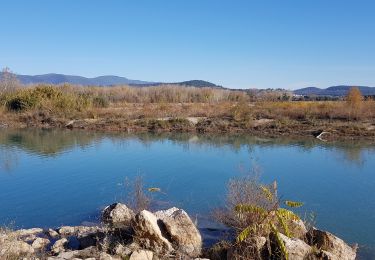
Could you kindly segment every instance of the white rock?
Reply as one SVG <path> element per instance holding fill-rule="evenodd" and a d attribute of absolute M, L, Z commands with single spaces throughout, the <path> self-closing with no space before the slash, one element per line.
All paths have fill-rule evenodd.
<path fill-rule="evenodd" d="M 155 212 L 155 216 L 157 216 L 163 223 L 167 232 L 171 238 L 173 245 L 175 245 L 175 250 L 182 252 L 187 255 L 191 257 L 196 257 L 201 254 L 202 244 L 202 239 L 199 231 L 185 211 L 174 207 L 168 210 Z"/>
<path fill-rule="evenodd" d="M 45 238 L 41 238 L 39 237 L 37 238 L 36 238 L 32 244 L 32 247 L 35 249 L 39 250 L 45 248 L 50 242 L 51 241 Z"/>
<path fill-rule="evenodd" d="M 134 212 L 125 205 L 120 203 L 115 203 L 108 206 L 103 210 L 102 219 L 104 223 L 112 226 L 116 228 L 125 228 L 129 227 L 135 215 Z"/>
<path fill-rule="evenodd" d="M 289 256 L 289 259 L 298 260 L 304 260 L 305 258 L 312 250 L 311 246 L 310 246 L 303 241 L 299 239 L 295 238 L 289 238 L 283 234 L 279 233 L 280 238 L 281 238 L 284 243 Z"/>
<path fill-rule="evenodd" d="M 129 259 L 130 260 L 152 260 L 153 258 L 153 252 L 148 250 L 137 250 L 139 251 L 134 251 L 131 255 Z"/>
<path fill-rule="evenodd" d="M 51 250 L 52 253 L 57 254 L 58 254 L 65 251 L 65 248 L 68 243 L 68 240 L 66 238 L 62 238 L 62 239 L 56 241 L 52 247 Z"/>
<path fill-rule="evenodd" d="M 157 253 L 164 254 L 168 253 L 173 250 L 172 244 L 168 240 L 167 238 L 163 236 L 160 228 L 158 224 L 158 220 L 154 214 L 146 210 L 143 210 L 135 216 L 135 220 L 133 222 L 133 228 L 135 232 L 135 236 L 137 241 L 142 247 L 153 251 Z"/>

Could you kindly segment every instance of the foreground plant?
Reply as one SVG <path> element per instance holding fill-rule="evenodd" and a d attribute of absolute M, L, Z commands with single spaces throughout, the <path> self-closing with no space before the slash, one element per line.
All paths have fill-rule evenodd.
<path fill-rule="evenodd" d="M 234 231 L 236 239 L 230 248 L 233 252 L 232 259 L 264 259 L 266 254 L 268 258 L 285 259 L 289 259 L 288 252 L 280 234 L 283 234 L 289 238 L 296 237 L 300 237 L 303 232 L 304 226 L 299 216 L 292 211 L 293 208 L 301 207 L 303 203 L 294 201 L 278 199 L 277 190 L 277 182 L 270 185 L 261 185 L 256 177 L 251 175 L 231 180 L 228 185 L 228 191 L 226 209 L 217 211 L 215 215 L 218 221 L 224 224 Z M 260 243 L 267 246 L 257 246 Z M 263 250 L 267 248 L 268 253 Z"/>
<path fill-rule="evenodd" d="M 272 235 L 276 238 L 277 245 L 284 258 L 288 260 L 288 253 L 284 243 L 279 234 L 282 233 L 289 237 L 293 235 L 290 227 L 289 226 L 292 221 L 300 221 L 300 217 L 290 210 L 280 207 L 280 202 L 277 197 L 277 185 L 275 181 L 272 188 L 262 185 L 258 187 L 262 192 L 264 196 L 269 202 L 275 205 L 270 209 L 254 204 L 239 204 L 235 206 L 235 211 L 239 219 L 258 219 L 261 221 L 255 221 L 242 230 L 237 237 L 237 242 L 241 243 L 253 235 L 265 234 Z M 296 208 L 301 207 L 304 203 L 286 200 L 284 204 L 291 208 Z"/>

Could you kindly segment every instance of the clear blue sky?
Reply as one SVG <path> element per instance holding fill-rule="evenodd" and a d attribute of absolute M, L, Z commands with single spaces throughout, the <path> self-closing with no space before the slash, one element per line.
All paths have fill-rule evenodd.
<path fill-rule="evenodd" d="M 9 0 L 0 2 L 0 67 L 9 66 L 15 73 L 35 75 L 51 72 L 87 76 L 117 75 L 135 79 L 170 82 L 194 79 L 202 79 L 233 88 L 247 88 L 251 87 L 266 88 L 296 88 L 310 86 L 325 87 L 338 84 L 365 85 L 375 86 L 375 1 L 319 0 L 261 0 L 257 1 L 243 0 L 135 0 L 131 1 L 59 0 Z"/>

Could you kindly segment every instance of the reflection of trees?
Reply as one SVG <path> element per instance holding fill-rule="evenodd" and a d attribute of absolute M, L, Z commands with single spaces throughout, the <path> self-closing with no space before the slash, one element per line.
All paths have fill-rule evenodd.
<path fill-rule="evenodd" d="M 84 148 L 100 142 L 105 139 L 126 149 L 130 141 L 137 141 L 148 147 L 156 142 L 164 143 L 168 142 L 182 146 L 185 150 L 194 147 L 201 147 L 223 148 L 230 149 L 237 152 L 241 149 L 246 149 L 251 152 L 255 147 L 275 147 L 292 146 L 305 152 L 309 151 L 317 147 L 321 147 L 328 150 L 333 150 L 342 153 L 346 161 L 360 165 L 363 161 L 362 155 L 364 150 L 375 151 L 375 144 L 367 141 L 360 142 L 356 141 L 349 142 L 323 143 L 315 138 L 261 138 L 249 135 L 237 134 L 200 134 L 178 133 L 141 133 L 137 134 L 117 133 L 105 133 L 63 130 L 47 130 L 25 129 L 23 130 L 2 130 L 0 133 L 1 160 L 3 167 L 11 167 L 12 163 L 15 159 L 16 151 L 10 152 L 15 148 L 20 149 L 32 154 L 36 154 L 40 156 L 54 156 L 60 153 L 77 147 Z"/>
<path fill-rule="evenodd" d="M 18 160 L 17 153 L 12 149 L 1 148 L 1 145 L 0 147 L 0 170 L 6 172 L 11 172 L 12 168 L 16 166 L 18 162 Z"/>
<path fill-rule="evenodd" d="M 45 156 L 52 156 L 74 147 L 79 146 L 83 148 L 92 143 L 96 139 L 98 139 L 97 135 L 92 133 L 88 134 L 82 131 L 74 132 L 54 130 L 49 130 L 24 129 L 20 130 L 4 130 L 0 132 L 0 144 L 3 148 L 18 148 L 34 154 Z"/>
<path fill-rule="evenodd" d="M 335 149 L 339 154 L 339 160 L 343 160 L 348 163 L 357 165 L 358 166 L 362 166 L 364 163 L 364 159 L 363 155 L 365 150 L 374 151 L 375 151 L 375 150 L 372 146 L 372 148 L 367 148 L 363 146 L 354 143 L 351 145 L 347 145 L 347 144 L 336 147 Z"/>

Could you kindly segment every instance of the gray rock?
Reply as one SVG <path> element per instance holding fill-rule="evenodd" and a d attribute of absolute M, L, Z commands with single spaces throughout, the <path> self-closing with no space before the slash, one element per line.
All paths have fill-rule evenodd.
<path fill-rule="evenodd" d="M 57 240 L 53 245 L 51 249 L 51 252 L 54 254 L 58 254 L 65 251 L 66 247 L 68 243 L 68 240 L 66 238 L 62 238 L 62 239 Z"/>
<path fill-rule="evenodd" d="M 125 205 L 120 203 L 115 203 L 108 206 L 103 210 L 102 219 L 104 223 L 116 228 L 126 228 L 130 226 L 133 219 L 135 215 L 134 212 Z"/>
<path fill-rule="evenodd" d="M 143 210 L 135 216 L 132 226 L 134 230 L 135 234 L 135 238 L 138 243 L 144 248 L 148 249 L 158 254 L 167 254 L 173 250 L 172 244 L 168 240 L 167 238 L 163 236 L 162 232 L 158 223 L 158 220 L 155 215 L 150 212 L 146 210 Z"/>
<path fill-rule="evenodd" d="M 88 259 L 92 258 L 96 259 L 96 257 L 100 254 L 97 249 L 97 248 L 93 247 L 91 247 L 81 250 L 75 250 L 71 251 L 61 252 L 54 258 L 51 259 L 62 259 L 66 260 L 77 259 Z"/>
<path fill-rule="evenodd" d="M 59 234 L 64 237 L 74 236 L 83 235 L 81 234 L 95 233 L 101 231 L 101 228 L 97 226 L 64 226 L 60 228 L 59 227 L 58 232 Z"/>
<path fill-rule="evenodd" d="M 114 247 L 113 251 L 115 254 L 116 255 L 120 256 L 124 258 L 128 257 L 132 252 L 137 251 L 141 249 L 139 245 L 136 243 L 134 242 L 128 245 L 118 244 Z"/>
<path fill-rule="evenodd" d="M 37 237 L 39 238 L 36 238 L 32 244 L 32 247 L 36 250 L 41 250 L 45 248 L 46 246 L 50 244 L 50 240 L 45 238 Z"/>
<path fill-rule="evenodd" d="M 58 229 L 58 233 L 62 236 L 72 236 L 76 234 L 76 227 L 70 226 L 64 226 Z"/>
<path fill-rule="evenodd" d="M 37 236 L 43 232 L 43 229 L 39 228 L 33 228 L 29 229 L 21 229 L 10 233 L 9 235 L 21 240 L 25 242 L 32 243 L 37 237 Z"/>
<path fill-rule="evenodd" d="M 59 233 L 56 231 L 52 229 L 48 229 L 45 233 L 47 235 L 52 238 L 56 238 L 59 237 Z"/>
<path fill-rule="evenodd" d="M 148 250 L 137 250 L 139 251 L 134 251 L 131 255 L 129 259 L 130 260 L 152 260 L 153 258 L 153 252 Z"/>
<path fill-rule="evenodd" d="M 122 260 L 122 258 L 116 256 L 112 256 L 104 252 L 102 252 L 101 254 L 100 252 L 99 259 L 100 260 Z"/>
<path fill-rule="evenodd" d="M 174 207 L 168 210 L 155 212 L 155 216 L 162 221 L 176 251 L 187 255 L 190 257 L 197 257 L 201 254 L 202 244 L 202 239 L 200 233 L 188 215 L 185 211 Z"/>
<path fill-rule="evenodd" d="M 328 232 L 319 230 L 314 228 L 309 231 L 308 236 L 310 241 L 317 247 L 333 255 L 338 259 L 345 260 L 354 260 L 356 257 L 356 249 L 349 246 L 341 239 Z"/>
<path fill-rule="evenodd" d="M 13 232 L 18 236 L 16 237 L 26 237 L 31 235 L 35 235 L 35 236 L 43 232 L 43 229 L 39 228 L 33 228 L 29 229 L 21 229 Z"/>
<path fill-rule="evenodd" d="M 295 238 L 289 238 L 283 234 L 279 233 L 280 238 L 281 238 L 284 243 L 289 256 L 289 259 L 298 260 L 303 260 L 310 254 L 312 250 L 311 246 L 310 246 L 303 241 L 299 239 Z"/>

